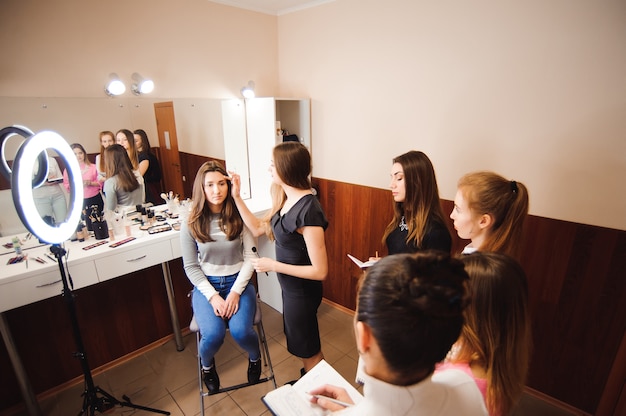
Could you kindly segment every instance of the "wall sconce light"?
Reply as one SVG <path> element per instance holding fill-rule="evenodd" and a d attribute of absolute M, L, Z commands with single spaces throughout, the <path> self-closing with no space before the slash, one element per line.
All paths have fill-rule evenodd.
<path fill-rule="evenodd" d="M 242 87 L 241 92 L 242 96 L 247 99 L 255 97 L 255 93 L 254 88 L 255 88 L 255 84 L 254 82 L 250 80 L 246 86 Z"/>
<path fill-rule="evenodd" d="M 109 96 L 117 96 L 122 94 L 125 92 L 126 88 L 124 84 L 120 79 L 116 73 L 111 73 L 109 76 L 109 80 L 105 86 L 105 93 Z"/>
<path fill-rule="evenodd" d="M 132 74 L 132 78 L 133 82 L 131 86 L 131 90 L 133 94 L 138 95 L 150 93 L 154 90 L 154 83 L 152 80 L 143 78 L 140 74 L 136 72 Z"/>

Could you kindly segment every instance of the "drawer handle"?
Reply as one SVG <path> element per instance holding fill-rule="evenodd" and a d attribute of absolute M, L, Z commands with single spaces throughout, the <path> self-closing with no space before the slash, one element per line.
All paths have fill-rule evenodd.
<path fill-rule="evenodd" d="M 37 285 L 36 288 L 40 288 L 54 285 L 61 282 L 61 280 L 59 280 L 52 282 L 43 284 L 41 285 Z"/>
<path fill-rule="evenodd" d="M 128 262 L 134 262 L 142 259 L 146 257 L 148 255 L 144 255 L 133 259 L 125 260 Z"/>

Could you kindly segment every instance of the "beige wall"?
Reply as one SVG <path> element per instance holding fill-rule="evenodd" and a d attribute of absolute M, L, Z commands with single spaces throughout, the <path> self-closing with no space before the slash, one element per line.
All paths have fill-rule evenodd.
<path fill-rule="evenodd" d="M 383 188 L 388 186 L 391 158 L 411 149 L 424 150 L 431 158 L 436 168 L 442 197 L 453 200 L 458 178 L 468 171 L 488 169 L 523 182 L 530 188 L 532 214 L 626 230 L 626 2 L 618 0 L 566 0 L 510 2 L 494 1 L 340 0 L 279 18 L 280 88 L 283 96 L 312 96 L 314 176 Z"/>
<path fill-rule="evenodd" d="M 75 125 L 59 131 L 70 141 L 79 140 L 90 152 L 98 149 L 97 132 L 104 129 L 116 131 L 121 128 L 145 128 L 153 144 L 157 144 L 156 124 L 146 125 L 144 114 L 154 114 L 151 103 L 174 99 L 175 112 L 180 113 L 181 119 L 197 114 L 206 119 L 192 123 L 184 134 L 179 133 L 179 147 L 181 151 L 224 158 L 220 106 L 205 99 L 240 97 L 239 89 L 250 80 L 255 80 L 259 94 L 270 96 L 277 92 L 278 61 L 276 17 L 234 8 L 202 0 L 120 0 L 98 1 L 68 0 L 2 0 L 3 23 L 0 27 L 0 48 L 4 57 L 0 62 L 0 97 L 80 97 L 95 107 L 106 109 L 104 115 L 119 113 L 113 120 L 130 120 L 131 126 L 101 123 L 93 126 L 91 137 L 81 137 L 90 121 L 75 116 Z M 33 107 L 37 113 L 33 128 L 37 132 L 46 116 L 39 103 L 48 105 L 48 113 L 63 112 L 71 119 L 75 114 L 71 106 L 57 109 L 62 100 L 35 100 L 19 105 Z M 150 96 L 138 98 L 130 93 L 131 74 L 135 72 L 155 80 L 155 90 Z M 127 85 L 127 91 L 122 97 L 105 98 L 104 85 L 111 71 L 117 73 Z M 198 124 L 210 124 L 206 132 L 195 129 Z M 58 119 L 52 123 L 55 129 L 60 124 Z M 6 101 L 0 99 L 0 110 Z M 0 121 L 6 121 L 0 113 Z"/>
<path fill-rule="evenodd" d="M 567 0 L 512 2 L 487 1 L 367 0 L 339 0 L 278 17 L 231 8 L 204 0 L 145 0 L 97 2 L 66 0 L 56 2 L 3 0 L 3 16 L 12 16 L 0 26 L 0 50 L 8 52 L 0 63 L 0 96 L 100 97 L 107 74 L 114 71 L 127 80 L 134 71 L 153 78 L 157 84 L 154 96 L 169 98 L 228 98 L 238 96 L 240 87 L 252 78 L 260 96 L 312 97 L 314 176 L 383 188 L 387 187 L 391 158 L 410 149 L 424 150 L 434 162 L 443 198 L 452 199 L 458 177 L 471 170 L 490 169 L 527 184 L 530 189 L 532 214 L 626 230 L 626 49 L 626 3 L 620 0 Z M 202 137 L 194 136 L 179 143 L 182 151 L 222 157 L 223 148 L 205 145 Z M 107 18 L 109 10 L 121 11 L 122 17 Z"/>

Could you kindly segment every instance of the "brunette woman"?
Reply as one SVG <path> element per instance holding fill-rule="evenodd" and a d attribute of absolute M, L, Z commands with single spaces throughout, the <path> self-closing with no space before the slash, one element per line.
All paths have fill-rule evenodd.
<path fill-rule="evenodd" d="M 327 256 L 324 235 L 328 222 L 317 198 L 312 194 L 309 176 L 311 172 L 311 158 L 308 149 L 299 142 L 284 142 L 274 147 L 269 171 L 272 177 L 272 189 L 273 203 L 271 209 L 265 218 L 261 219 L 252 214 L 239 194 L 240 177 L 233 173 L 233 196 L 245 222 L 255 236 L 265 233 L 276 243 L 276 259 L 264 258 L 253 259 L 256 272 L 263 273 L 271 271 L 276 272 L 282 289 L 284 330 L 287 340 L 288 351 L 302 360 L 301 376 L 323 358 L 319 334 L 317 311 L 322 299 L 322 282 L 326 277 L 328 270 Z"/>
<path fill-rule="evenodd" d="M 250 383 L 259 381 L 261 370 L 261 363 L 258 337 L 252 326 L 256 309 L 256 293 L 253 285 L 249 283 L 253 270 L 251 260 L 254 256 L 254 238 L 244 224 L 231 195 L 231 184 L 226 171 L 218 162 L 211 161 L 205 163 L 199 168 L 193 186 L 192 203 L 188 219 L 181 226 L 180 235 L 183 263 L 186 275 L 194 286 L 192 298 L 194 314 L 200 330 L 201 337 L 199 352 L 203 369 L 203 378 L 209 393 L 218 392 L 220 383 L 214 357 L 223 343 L 227 325 L 234 339 L 247 353 L 249 358 L 247 376 Z"/>

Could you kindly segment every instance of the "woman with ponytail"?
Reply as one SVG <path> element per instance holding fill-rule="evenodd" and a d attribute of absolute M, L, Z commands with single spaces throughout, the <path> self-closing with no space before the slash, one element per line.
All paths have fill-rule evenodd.
<path fill-rule="evenodd" d="M 472 240 L 463 251 L 464 255 L 478 250 L 503 253 L 518 259 L 521 246 L 521 240 L 524 221 L 528 213 L 529 199 L 527 188 L 520 182 L 509 180 L 493 172 L 484 171 L 464 175 L 459 181 L 453 209 L 450 215 L 454 222 L 454 226 L 460 238 Z"/>

